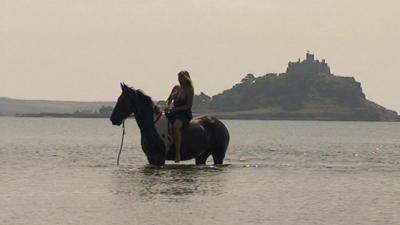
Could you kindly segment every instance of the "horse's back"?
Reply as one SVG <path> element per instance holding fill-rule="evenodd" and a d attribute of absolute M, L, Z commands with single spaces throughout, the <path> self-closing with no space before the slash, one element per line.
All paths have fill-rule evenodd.
<path fill-rule="evenodd" d="M 182 128 L 181 135 L 182 133 L 181 156 L 181 160 L 186 160 L 198 157 L 198 156 L 207 151 L 211 151 L 213 149 L 223 151 L 224 155 L 229 142 L 229 134 L 227 129 L 223 123 L 215 117 L 211 116 L 197 116 L 192 119 L 189 124 Z M 170 151 L 167 157 L 169 159 L 174 159 L 174 151 Z"/>
<path fill-rule="evenodd" d="M 229 133 L 226 127 L 220 120 L 213 116 L 205 115 L 201 115 L 203 116 L 198 116 L 192 119 L 191 123 L 194 124 L 199 124 L 204 127 L 209 134 L 214 134 L 220 138 L 228 139 L 229 142 Z"/>
<path fill-rule="evenodd" d="M 218 119 L 216 117 L 207 115 L 202 115 L 204 116 L 200 116 L 193 118 L 192 122 L 201 124 L 205 129 L 209 137 L 209 142 L 210 148 L 223 149 L 224 153 L 229 143 L 230 137 L 228 130 L 224 124 Z"/>

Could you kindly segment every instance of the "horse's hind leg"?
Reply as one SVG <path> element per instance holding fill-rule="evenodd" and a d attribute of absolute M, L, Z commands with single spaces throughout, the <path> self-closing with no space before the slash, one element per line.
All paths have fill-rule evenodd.
<path fill-rule="evenodd" d="M 210 151 L 213 158 L 214 164 L 215 165 L 222 165 L 225 157 L 227 146 L 227 145 L 222 146 L 220 145 L 219 147 L 215 147 L 210 150 L 212 151 Z"/>
<path fill-rule="evenodd" d="M 223 163 L 224 157 L 223 157 L 216 155 L 217 156 L 213 155 L 212 154 L 213 157 L 214 165 L 222 165 Z"/>
<path fill-rule="evenodd" d="M 196 165 L 205 165 L 208 157 L 209 157 L 211 153 L 207 151 L 203 153 L 199 156 L 195 158 L 195 161 Z"/>

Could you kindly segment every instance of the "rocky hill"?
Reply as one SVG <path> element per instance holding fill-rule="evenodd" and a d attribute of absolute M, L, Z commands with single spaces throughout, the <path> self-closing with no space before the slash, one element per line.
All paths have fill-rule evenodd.
<path fill-rule="evenodd" d="M 279 74 L 270 73 L 256 78 L 253 74 L 246 75 L 239 83 L 217 95 L 210 97 L 204 94 L 196 96 L 194 110 L 201 113 L 213 113 L 225 118 L 256 119 L 329 120 L 395 121 L 399 120 L 397 112 L 388 110 L 381 106 L 366 99 L 360 83 L 355 80 L 354 77 L 345 77 L 332 74 L 329 65 L 323 60 L 321 61 L 314 59 L 314 55 L 307 53 L 305 61 L 289 62 L 286 72 Z"/>

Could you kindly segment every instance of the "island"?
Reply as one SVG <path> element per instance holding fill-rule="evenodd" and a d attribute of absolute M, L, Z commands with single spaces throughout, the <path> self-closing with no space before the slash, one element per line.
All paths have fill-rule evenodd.
<path fill-rule="evenodd" d="M 339 76 L 332 74 L 329 65 L 324 59 L 320 60 L 315 59 L 315 55 L 307 52 L 306 59 L 288 63 L 286 72 L 278 74 L 274 73 L 268 73 L 262 76 L 257 77 L 252 74 L 248 74 L 238 83 L 231 88 L 211 97 L 203 93 L 195 96 L 194 111 L 203 114 L 214 114 L 221 118 L 228 119 L 257 119 L 280 120 L 317 120 L 340 121 L 400 121 L 400 118 L 396 112 L 385 108 L 367 99 L 364 94 L 360 83 L 356 81 L 354 77 L 349 77 Z"/>

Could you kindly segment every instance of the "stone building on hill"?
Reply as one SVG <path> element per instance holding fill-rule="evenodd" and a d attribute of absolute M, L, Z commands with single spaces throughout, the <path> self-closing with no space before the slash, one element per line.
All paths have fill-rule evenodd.
<path fill-rule="evenodd" d="M 297 62 L 289 62 L 288 65 L 286 73 L 291 74 L 316 74 L 320 73 L 331 74 L 330 68 L 328 64 L 325 61 L 325 59 L 322 59 L 322 61 L 317 60 L 314 58 L 314 54 L 310 54 L 308 51 L 306 54 L 306 59 L 300 62 L 300 58 Z"/>

